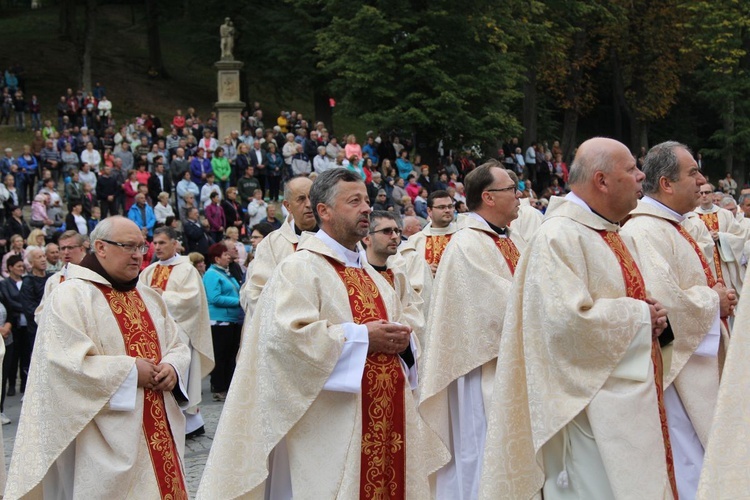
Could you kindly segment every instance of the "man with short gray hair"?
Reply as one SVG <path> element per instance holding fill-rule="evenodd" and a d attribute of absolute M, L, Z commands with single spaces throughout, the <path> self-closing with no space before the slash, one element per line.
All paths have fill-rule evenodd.
<path fill-rule="evenodd" d="M 698 205 L 701 191 L 705 189 L 705 179 L 687 146 L 671 141 L 653 146 L 644 159 L 643 197 L 622 230 L 623 235 L 632 238 L 641 260 L 640 268 L 649 290 L 669 312 L 669 325 L 661 337 L 665 359 L 670 361 L 664 376 L 664 400 L 674 458 L 674 471 L 679 498 L 695 498 L 719 386 L 720 368 L 727 344 L 720 348 L 722 335 L 728 335 L 727 319 L 732 315 L 737 299 L 736 292 L 715 277 L 709 252 L 700 246 L 700 232 L 707 233 L 705 226 L 695 223 L 689 231 L 690 219 L 686 216 Z"/>

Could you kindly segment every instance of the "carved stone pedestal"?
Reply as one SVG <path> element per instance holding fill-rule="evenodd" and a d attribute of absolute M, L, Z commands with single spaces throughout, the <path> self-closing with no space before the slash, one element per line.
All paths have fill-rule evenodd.
<path fill-rule="evenodd" d="M 223 142 L 223 138 L 227 136 L 234 130 L 240 130 L 241 122 L 241 113 L 245 106 L 244 102 L 240 101 L 240 69 L 245 65 L 242 62 L 233 60 L 222 60 L 215 63 L 217 71 L 217 86 L 218 100 L 214 106 L 217 110 L 218 126 L 218 136 L 216 137 L 221 145 Z"/>

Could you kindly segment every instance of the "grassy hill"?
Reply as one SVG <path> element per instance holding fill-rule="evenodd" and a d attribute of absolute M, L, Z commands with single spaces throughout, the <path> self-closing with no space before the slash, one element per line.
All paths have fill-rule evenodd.
<path fill-rule="evenodd" d="M 219 59 L 218 27 L 209 26 L 205 32 L 188 33 L 180 19 L 167 20 L 161 24 L 161 44 L 169 79 L 152 79 L 147 76 L 148 58 L 143 10 L 124 5 L 105 5 L 99 7 L 95 47 L 92 60 L 92 80 L 104 84 L 117 122 L 144 112 L 154 113 L 168 123 L 177 108 L 194 107 L 201 117 L 207 116 L 216 100 L 216 73 L 212 63 Z M 55 105 L 67 88 L 78 88 L 79 71 L 78 56 L 72 43 L 60 41 L 58 35 L 58 8 L 48 7 L 38 10 L 13 10 L 0 12 L 0 31 L 3 35 L 0 45 L 0 67 L 4 68 L 17 61 L 24 67 L 26 79 L 26 97 L 36 94 L 41 101 L 43 118 L 56 120 Z M 313 115 L 311 96 L 298 96 L 286 102 L 278 102 L 273 91 L 251 81 L 249 88 L 249 100 L 261 102 L 267 127 L 273 122 L 280 109 L 295 109 L 309 116 Z M 18 149 L 31 138 L 31 134 L 14 132 L 11 118 L 11 126 L 0 125 L 0 146 Z M 337 129 L 362 133 L 366 126 L 346 117 L 335 116 Z M 78 21 L 82 23 L 83 10 L 79 6 Z"/>

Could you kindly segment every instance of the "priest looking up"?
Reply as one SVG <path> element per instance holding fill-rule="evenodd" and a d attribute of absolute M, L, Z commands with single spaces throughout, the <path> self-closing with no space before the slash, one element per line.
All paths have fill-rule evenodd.
<path fill-rule="evenodd" d="M 711 185 L 703 184 L 700 188 L 700 202 L 694 211 L 707 228 L 715 244 L 711 255 L 717 280 L 741 293 L 742 280 L 744 276 L 744 269 L 742 263 L 744 246 L 750 235 L 750 230 L 739 223 L 731 212 L 714 204 L 712 198 Z"/>
<path fill-rule="evenodd" d="M 452 453 L 452 459 L 436 473 L 437 499 L 477 499 L 486 427 L 486 413 L 490 408 L 491 390 L 494 377 L 505 308 L 520 254 L 525 247 L 525 241 L 507 226 L 518 216 L 520 192 L 501 163 L 492 161 L 478 167 L 465 177 L 467 204 L 470 211 L 461 230 L 454 234 L 444 253 L 436 275 L 420 369 L 420 413 L 431 428 L 439 434 Z"/>
<path fill-rule="evenodd" d="M 542 495 L 546 499 L 673 498 L 672 461 L 662 401 L 662 363 L 658 337 L 666 326 L 666 310 L 649 295 L 649 282 L 643 280 L 631 240 L 621 235 L 619 223 L 636 206 L 643 178 L 630 151 L 618 141 L 594 137 L 579 147 L 568 178 L 572 192 L 564 197 L 552 197 L 543 223 L 533 236 L 517 267 L 504 321 L 487 432 L 480 498 L 495 499 L 499 490 L 508 498 L 530 498 Z"/>
<path fill-rule="evenodd" d="M 181 256 L 176 252 L 179 244 L 176 232 L 173 228 L 164 226 L 154 230 L 153 243 L 157 260 L 141 272 L 139 279 L 140 283 L 151 288 L 162 296 L 170 314 L 176 320 L 180 337 L 191 350 L 191 358 L 187 387 L 190 406 L 184 412 L 186 419 L 186 437 L 198 436 L 205 433 L 204 422 L 198 407 L 201 400 L 201 380 L 214 369 L 214 355 L 208 305 L 201 275 L 186 256 Z"/>
<path fill-rule="evenodd" d="M 428 473 L 445 452 L 437 438 L 420 424 L 412 391 L 416 388 L 414 340 L 398 296 L 385 279 L 362 259 L 357 243 L 368 234 L 370 209 L 366 187 L 359 175 L 346 169 L 330 169 L 316 178 L 309 193 L 320 231 L 300 242 L 296 252 L 277 266 L 262 293 L 244 339 L 237 367 L 198 492 L 198 498 L 352 498 L 429 499 Z"/>
<path fill-rule="evenodd" d="M 297 177 L 287 181 L 284 190 L 284 198 L 283 203 L 290 215 L 281 227 L 264 238 L 256 250 L 252 273 L 243 286 L 241 292 L 241 303 L 248 303 L 249 310 L 245 313 L 251 315 L 263 289 L 277 265 L 284 259 L 295 252 L 303 231 L 317 232 L 317 226 L 309 196 L 312 181 L 306 177 Z"/>
<path fill-rule="evenodd" d="M 643 198 L 633 212 L 622 232 L 633 239 L 641 260 L 642 272 L 650 291 L 662 302 L 669 312 L 669 331 L 664 333 L 673 337 L 675 341 L 664 347 L 664 397 L 674 455 L 675 474 L 680 499 L 688 499 L 695 497 L 719 386 L 720 369 L 727 346 L 726 323 L 737 301 L 735 292 L 716 279 L 711 268 L 710 255 L 705 254 L 694 235 L 684 227 L 691 221 L 684 216 L 696 207 L 705 179 L 687 147 L 676 142 L 665 142 L 651 148 L 644 160 Z M 696 229 L 705 230 L 701 224 L 694 224 Z"/>
<path fill-rule="evenodd" d="M 182 463 L 185 421 L 179 403 L 188 401 L 182 380 L 187 374 L 190 356 L 187 346 L 180 341 L 176 326 L 159 294 L 137 281 L 147 241 L 136 224 L 116 215 L 101 221 L 91 235 L 94 252 L 69 270 L 67 279 L 52 291 L 42 313 L 5 494 L 10 499 L 28 495 L 33 498 L 102 498 L 118 494 L 133 498 L 187 498 Z"/>

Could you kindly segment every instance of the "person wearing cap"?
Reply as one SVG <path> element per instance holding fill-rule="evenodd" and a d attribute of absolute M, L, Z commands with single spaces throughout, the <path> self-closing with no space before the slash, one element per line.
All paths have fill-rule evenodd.
<path fill-rule="evenodd" d="M 378 189 L 373 208 L 374 211 L 394 211 L 394 205 L 393 201 L 388 198 L 385 189 Z"/>

